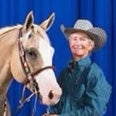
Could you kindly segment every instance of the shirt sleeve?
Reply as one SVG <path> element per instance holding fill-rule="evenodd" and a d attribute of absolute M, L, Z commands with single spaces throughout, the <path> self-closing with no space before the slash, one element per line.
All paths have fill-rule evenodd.
<path fill-rule="evenodd" d="M 100 116 L 104 114 L 106 110 L 106 106 L 109 100 L 111 92 L 111 87 L 106 80 L 104 74 L 101 72 L 97 73 L 94 73 L 96 74 L 89 76 L 92 77 L 88 79 L 86 91 L 85 95 L 86 97 L 85 96 L 85 101 L 82 106 L 78 109 L 70 112 L 67 112 L 63 114 L 59 115 L 60 116 Z"/>

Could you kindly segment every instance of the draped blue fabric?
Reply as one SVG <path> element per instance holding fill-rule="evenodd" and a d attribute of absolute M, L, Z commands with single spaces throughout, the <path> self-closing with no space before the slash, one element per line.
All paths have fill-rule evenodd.
<path fill-rule="evenodd" d="M 55 49 L 54 61 L 53 62 L 56 68 L 56 75 L 60 74 L 59 73 L 69 60 L 71 56 L 68 44 L 61 31 L 60 30 L 60 25 L 63 24 L 68 27 L 69 27 L 73 26 L 76 20 L 81 18 L 85 19 L 89 19 L 93 24 L 95 26 L 97 26 L 103 28 L 107 33 L 108 37 L 106 45 L 100 50 L 97 51 L 92 54 L 92 60 L 96 62 L 103 70 L 109 83 L 111 84 L 112 88 L 112 93 L 108 107 L 107 114 L 106 112 L 105 116 L 116 116 L 116 83 L 115 85 L 116 79 L 116 26 L 116 12 L 115 14 L 116 9 L 115 4 L 116 6 L 116 0 L 0 0 L 0 27 L 11 26 L 18 24 L 18 23 L 23 24 L 25 20 L 25 18 L 29 11 L 33 10 L 35 21 L 35 23 L 39 24 L 45 19 L 53 12 L 55 12 L 56 16 L 55 22 L 52 27 L 48 32 L 52 44 Z M 12 113 L 15 112 L 18 105 L 22 90 L 23 86 L 24 85 L 20 84 L 14 80 L 12 83 L 8 93 L 8 99 L 11 106 L 12 112 Z M 16 115 L 17 116 L 30 116 L 34 105 L 35 96 L 29 102 L 25 104 L 22 108 Z M 41 105 L 41 104 L 38 99 L 38 101 L 36 111 L 34 116 L 41 116 L 45 111 L 46 113 L 46 106 Z M 30 95 L 30 90 L 26 90 L 26 96 Z"/>

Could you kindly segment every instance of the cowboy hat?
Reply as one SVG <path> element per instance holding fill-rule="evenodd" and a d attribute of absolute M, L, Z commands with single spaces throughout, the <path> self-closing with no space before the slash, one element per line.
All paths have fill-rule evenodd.
<path fill-rule="evenodd" d="M 92 23 L 90 21 L 86 20 L 78 19 L 80 20 L 77 20 L 74 26 L 74 28 L 65 28 L 62 24 L 61 26 L 61 30 L 64 34 L 67 39 L 69 39 L 67 38 L 71 35 L 69 34 L 80 32 L 82 32 L 86 34 L 90 37 L 90 39 L 94 41 L 95 47 L 94 45 L 94 50 L 98 49 L 99 48 L 104 45 L 107 39 L 107 36 L 104 30 L 100 28 L 96 27 L 93 27 Z"/>

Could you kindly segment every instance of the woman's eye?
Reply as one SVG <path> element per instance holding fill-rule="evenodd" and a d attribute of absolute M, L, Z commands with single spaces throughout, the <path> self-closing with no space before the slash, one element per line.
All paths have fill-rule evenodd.
<path fill-rule="evenodd" d="M 82 37 L 83 38 L 80 38 L 81 41 L 85 41 L 86 39 Z"/>

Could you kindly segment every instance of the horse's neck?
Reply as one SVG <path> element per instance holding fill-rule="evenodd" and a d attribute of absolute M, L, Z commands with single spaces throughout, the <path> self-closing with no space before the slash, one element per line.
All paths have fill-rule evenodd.
<path fill-rule="evenodd" d="M 10 71 L 10 59 L 12 54 L 13 48 L 17 40 L 17 36 L 19 32 L 19 29 L 13 29 L 13 30 L 6 32 L 0 35 L 0 89 L 4 83 L 7 82 L 9 82 L 7 81 L 11 78 Z M 1 93 L 1 88 L 0 90 L 0 95 Z"/>
<path fill-rule="evenodd" d="M 15 27 L 11 28 L 7 28 L 0 30 L 0 110 L 1 108 L 0 112 L 0 116 L 4 115 L 3 114 L 3 110 L 4 111 L 3 105 L 6 95 L 6 91 L 10 80 L 12 76 L 11 77 L 10 66 L 10 61 L 13 49 L 16 44 L 19 32 L 19 28 L 14 28 Z"/>

